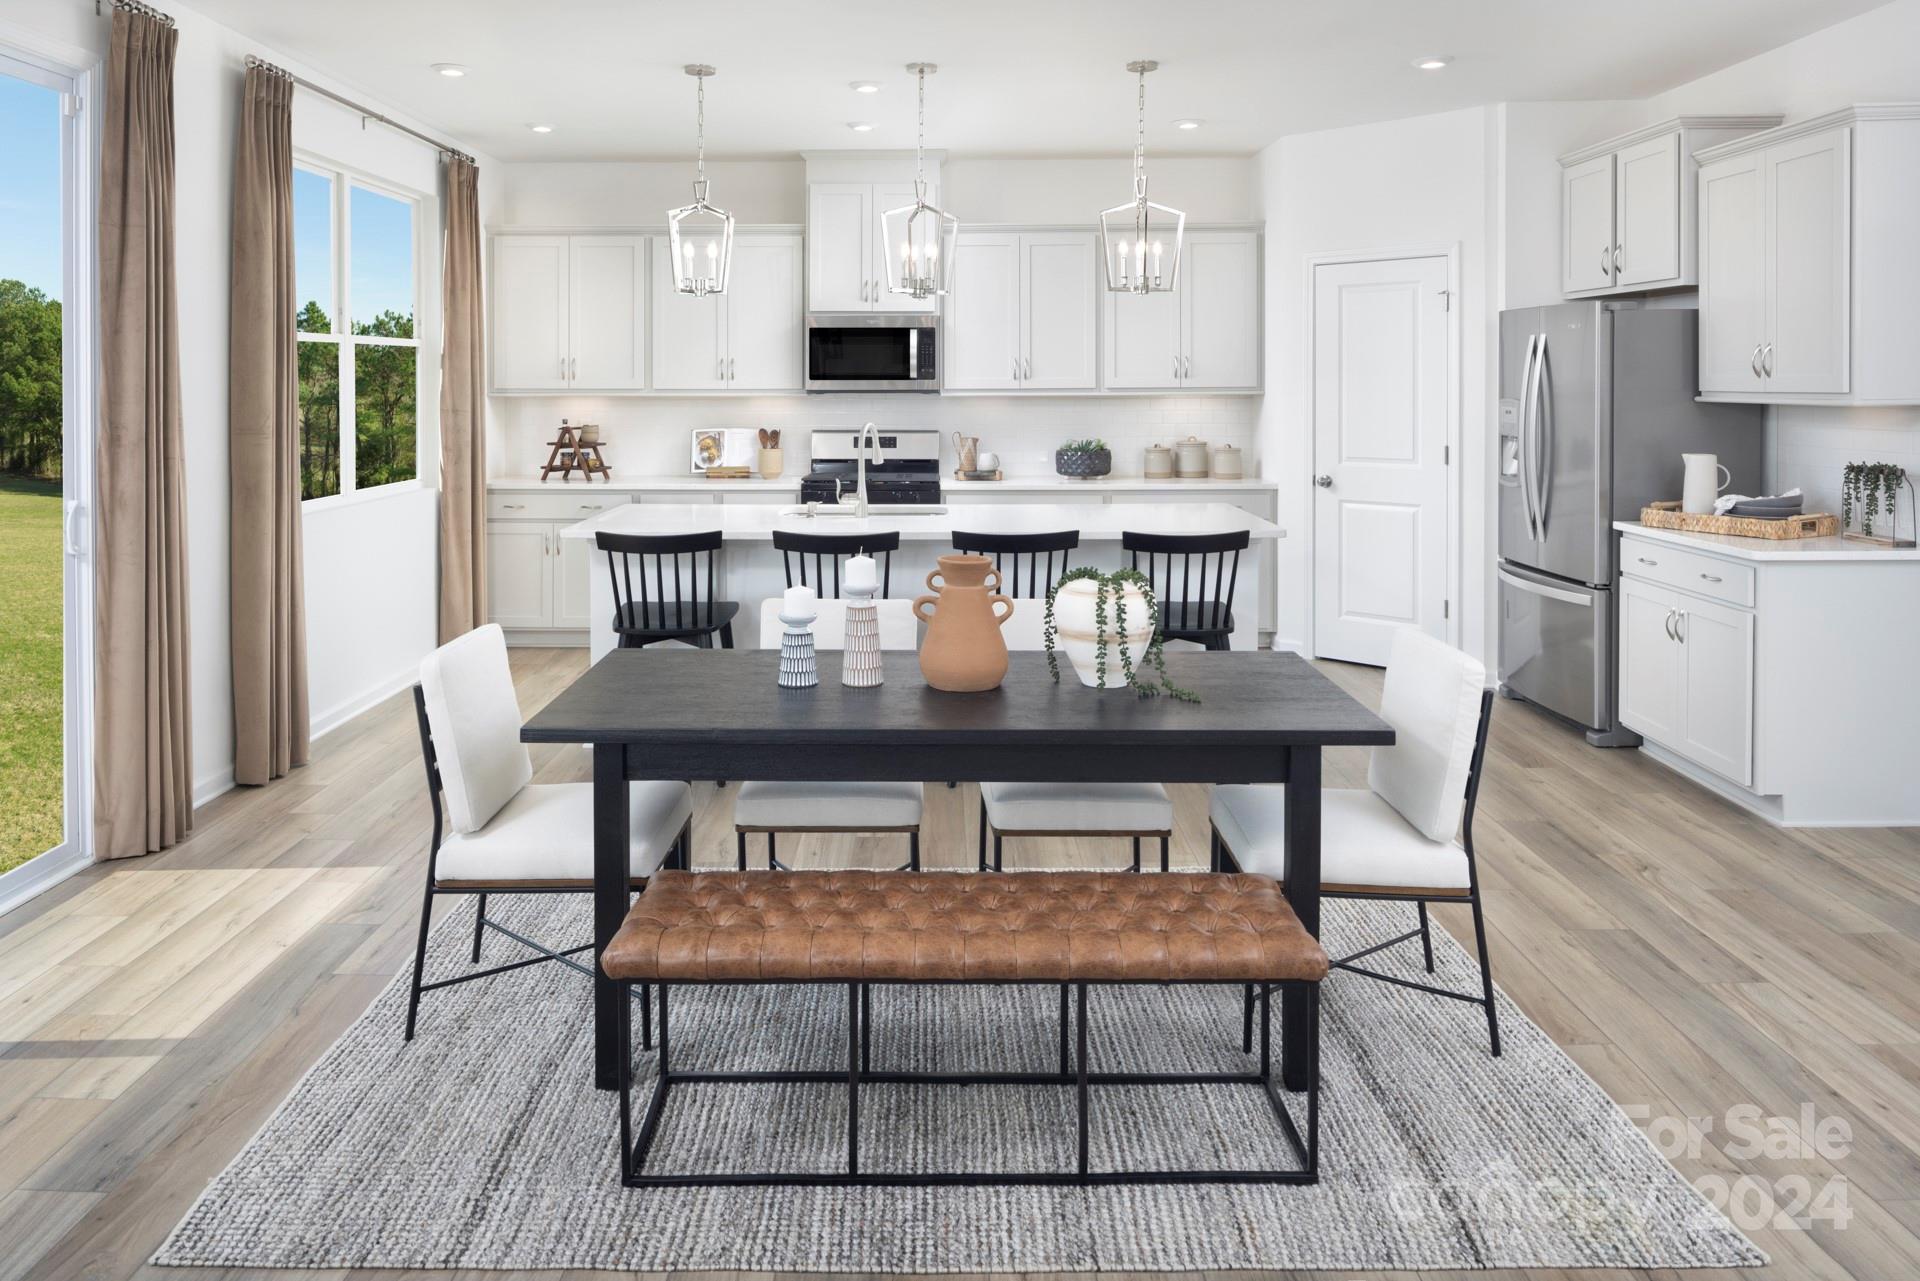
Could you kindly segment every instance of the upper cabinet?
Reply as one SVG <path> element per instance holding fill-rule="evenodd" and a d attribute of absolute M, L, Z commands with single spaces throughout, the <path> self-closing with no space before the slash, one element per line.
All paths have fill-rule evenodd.
<path fill-rule="evenodd" d="M 1690 286 L 1696 283 L 1694 213 L 1698 178 L 1695 152 L 1779 123 L 1779 116 L 1763 117 L 1682 117 L 1584 148 L 1562 157 L 1562 286 L 1568 296 L 1590 296 Z"/>
<path fill-rule="evenodd" d="M 889 293 L 880 217 L 888 210 L 911 205 L 915 199 L 912 183 L 821 182 L 808 184 L 807 254 L 806 269 L 807 309 L 816 312 L 906 312 L 929 313 L 937 310 L 938 298 L 920 299 Z M 929 184 L 929 201 L 938 204 L 938 188 Z"/>
<path fill-rule="evenodd" d="M 654 276 L 653 387 L 662 391 L 794 391 L 802 387 L 802 239 L 799 235 L 740 233 L 735 238 L 727 292 L 698 299 L 675 291 L 666 237 L 656 238 Z"/>
<path fill-rule="evenodd" d="M 1767 403 L 1854 404 L 1920 404 L 1920 364 L 1912 356 L 1920 341 L 1920 246 L 1911 230 L 1912 211 L 1920 205 L 1920 104 L 1855 107 L 1736 140 L 1700 156 L 1700 374 L 1703 399 Z"/>
<path fill-rule="evenodd" d="M 1086 232 L 1003 233 L 962 231 L 957 241 L 944 327 L 945 361 L 943 384 L 947 390 L 1053 391 L 1094 389 L 1097 385 L 1096 264 L 1095 234 Z"/>
<path fill-rule="evenodd" d="M 491 330 L 493 387 L 499 391 L 593 390 L 620 391 L 645 388 L 647 236 L 600 236 L 501 235 L 493 241 Z"/>
<path fill-rule="evenodd" d="M 1189 388 L 1198 391 L 1256 391 L 1261 385 L 1261 254 L 1257 232 L 1203 231 L 1186 235 L 1177 287 L 1173 292 L 1144 295 L 1106 293 L 1105 387 L 1116 390 Z"/>

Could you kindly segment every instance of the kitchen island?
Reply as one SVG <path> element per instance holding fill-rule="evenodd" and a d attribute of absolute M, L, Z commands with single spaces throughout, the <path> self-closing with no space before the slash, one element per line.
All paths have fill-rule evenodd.
<path fill-rule="evenodd" d="M 1113 570 L 1126 563 L 1119 545 L 1122 532 L 1213 533 L 1247 530 L 1251 541 L 1240 568 L 1233 648 L 1257 648 L 1257 587 L 1274 571 L 1273 543 L 1286 534 L 1278 525 L 1225 503 L 1145 503 L 1091 506 L 1080 504 L 972 504 L 962 501 L 947 504 L 941 513 L 908 507 L 873 509 L 868 516 L 809 516 L 793 507 L 772 505 L 620 504 L 559 531 L 562 542 L 591 544 L 599 532 L 678 534 L 720 529 L 726 544 L 719 568 L 718 596 L 741 603 L 734 639 L 739 648 L 758 648 L 761 601 L 779 596 L 786 586 L 781 557 L 770 545 L 774 530 L 842 534 L 899 531 L 902 547 L 893 557 L 890 595 L 909 599 L 925 591 L 924 580 L 940 555 L 951 552 L 953 530 L 1010 533 L 1078 529 L 1082 544 L 1071 563 Z M 612 589 L 603 556 L 565 558 L 588 574 L 589 650 L 595 661 L 614 648 Z"/>

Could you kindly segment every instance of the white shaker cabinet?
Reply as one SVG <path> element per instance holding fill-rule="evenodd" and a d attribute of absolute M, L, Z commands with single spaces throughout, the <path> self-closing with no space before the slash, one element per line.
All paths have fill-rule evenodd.
<path fill-rule="evenodd" d="M 1260 239 L 1255 232 L 1203 231 L 1186 234 L 1176 290 L 1144 296 L 1107 292 L 1104 386 L 1119 390 L 1178 388 L 1218 391 L 1251 391 L 1260 388 L 1262 356 Z"/>
<path fill-rule="evenodd" d="M 545 523 L 490 522 L 487 531 L 487 557 L 488 603 L 490 620 L 507 629 L 551 627 L 551 602 L 553 526 Z"/>
<path fill-rule="evenodd" d="M 958 237 L 952 282 L 946 305 L 944 387 L 949 390 L 1090 390 L 1096 386 L 1098 371 L 1095 298 L 1095 236 L 1091 233 L 1069 231 L 1041 233 L 964 232 Z"/>
<path fill-rule="evenodd" d="M 743 234 L 735 238 L 727 293 L 700 297 L 677 293 L 667 256 L 670 251 L 665 237 L 656 239 L 653 302 L 653 387 L 661 391 L 792 391 L 802 386 L 802 244 L 799 236 Z"/>
<path fill-rule="evenodd" d="M 1746 787 L 1753 779 L 1754 686 L 1754 613 L 1631 576 L 1621 580 L 1621 723 L 1718 775 Z"/>
<path fill-rule="evenodd" d="M 492 387 L 498 391 L 594 390 L 627 391 L 645 388 L 647 237 L 642 235 L 566 236 L 505 234 L 494 237 L 489 324 L 492 347 Z"/>
<path fill-rule="evenodd" d="M 596 567 L 606 572 L 590 542 L 560 539 L 560 530 L 629 501 L 629 494 L 602 486 L 557 482 L 538 491 L 506 490 L 488 493 L 487 562 L 489 618 L 511 634 L 530 633 L 532 643 L 554 643 L 553 631 L 582 631 L 590 626 L 589 603 L 591 577 Z"/>
<path fill-rule="evenodd" d="M 1920 205 L 1920 104 L 1860 105 L 1735 140 L 1701 153 L 1700 388 L 1705 399 L 1761 403 L 1867 405 L 1920 403 L 1920 305 L 1920 251 L 1912 230 L 1913 210 Z"/>
<path fill-rule="evenodd" d="M 938 298 L 917 299 L 888 292 L 884 243 L 879 219 L 888 210 L 913 204 L 914 190 L 911 183 L 815 182 L 808 185 L 806 284 L 806 309 L 815 312 L 898 312 L 931 313 L 938 309 Z M 938 204 L 937 185 L 929 184 L 929 202 Z"/>
<path fill-rule="evenodd" d="M 1698 170 L 1696 151 L 1779 123 L 1780 116 L 1750 117 L 1679 117 L 1591 145 L 1561 157 L 1562 290 L 1576 297 L 1685 287 L 1696 283 L 1696 201 Z"/>

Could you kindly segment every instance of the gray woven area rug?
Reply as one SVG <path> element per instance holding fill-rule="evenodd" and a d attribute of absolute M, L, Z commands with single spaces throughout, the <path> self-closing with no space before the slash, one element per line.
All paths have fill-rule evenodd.
<path fill-rule="evenodd" d="M 1490 1058 L 1478 1009 L 1338 972 L 1325 985 L 1321 1182 L 1315 1187 L 1150 1185 L 1104 1188 L 623 1190 L 617 1183 L 614 1099 L 590 1088 L 590 988 L 581 974 L 548 964 L 426 996 L 418 1038 L 402 1043 L 406 984 L 397 980 L 328 1052 L 163 1243 L 155 1263 L 234 1267 L 534 1268 L 977 1273 L 1106 1270 L 1686 1267 L 1757 1265 L 1766 1257 L 1696 1193 L 1582 1071 L 1502 997 L 1503 1058 Z M 1072 1168 L 1072 1091 L 1052 1087 L 869 1087 L 862 1092 L 863 1165 Z M 997 988 L 893 989 L 874 994 L 874 1067 L 1051 1070 L 1056 1062 L 1057 998 L 1049 991 Z M 708 1087 L 676 1092 L 649 1169 L 731 1161 L 734 1168 L 832 1168 L 844 1149 L 844 1089 L 824 1086 Z M 1196 1167 L 1285 1163 L 1272 1113 L 1250 1086 L 1096 1089 L 1092 1117 L 1093 1160 Z M 845 989 L 784 988 L 676 992 L 672 1011 L 676 1065 L 744 1068 L 845 1063 Z M 1242 1070 L 1237 989 L 1096 990 L 1089 1004 L 1096 1070 Z M 1329 945 L 1340 952 L 1409 928 L 1411 908 L 1334 902 L 1327 907 Z M 569 944 L 588 934 L 585 900 L 534 899 L 495 909 L 521 932 Z M 434 932 L 429 977 L 464 968 L 472 916 L 463 911 Z M 1435 932 L 1441 978 L 1459 988 L 1475 982 L 1470 959 L 1443 933 Z M 1421 963 L 1414 943 L 1377 962 L 1412 977 Z M 516 945 L 490 934 L 491 960 L 508 960 Z"/>

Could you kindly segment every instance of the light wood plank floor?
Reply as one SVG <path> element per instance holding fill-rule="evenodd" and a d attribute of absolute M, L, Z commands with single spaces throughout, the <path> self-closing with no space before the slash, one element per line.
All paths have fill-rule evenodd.
<path fill-rule="evenodd" d="M 1713 1119 L 1695 1154 L 1676 1158 L 1689 1177 L 1844 1179 L 1850 1223 L 1750 1229 L 1776 1262 L 1747 1278 L 1888 1280 L 1920 1273 L 1920 856 L 1920 830 L 1777 831 L 1632 753 L 1595 751 L 1525 706 L 1498 705 L 1478 823 L 1496 978 L 1620 1103 L 1661 1117 Z M 320 742 L 313 765 L 268 788 L 233 791 L 201 810 L 193 838 L 164 855 L 90 870 L 0 920 L 0 1277 L 208 1276 L 144 1265 L 153 1248 L 319 1055 L 408 961 L 429 826 L 410 697 L 390 700 Z M 1742 1105 L 1769 1116 L 1841 1117 L 1852 1130 L 1845 1154 L 1782 1158 L 1742 1154 L 1724 1119 Z M 975 858 L 975 792 L 929 787 L 927 864 L 966 867 Z M 525 710 L 544 704 L 584 666 L 578 650 L 515 650 L 514 665 Z M 701 788 L 696 826 L 700 864 L 732 865 L 731 790 Z M 1124 858 L 1123 842 L 1009 841 L 1010 860 L 1081 865 Z M 1205 789 L 1179 787 L 1175 859 L 1197 865 L 1206 857 Z M 820 838 L 787 854 L 819 862 L 895 861 L 898 842 Z M 542 782 L 586 777 L 586 754 L 576 747 L 535 750 Z M 1365 759 L 1348 750 L 1328 759 L 1328 786 L 1361 786 Z M 1378 698 L 1378 672 L 1329 664 L 1331 675 L 1369 703 Z M 1484 1035 L 1475 1011 L 1461 1007 L 1462 1036 Z M 1435 916 L 1462 933 L 1465 913 L 1440 907 Z"/>

